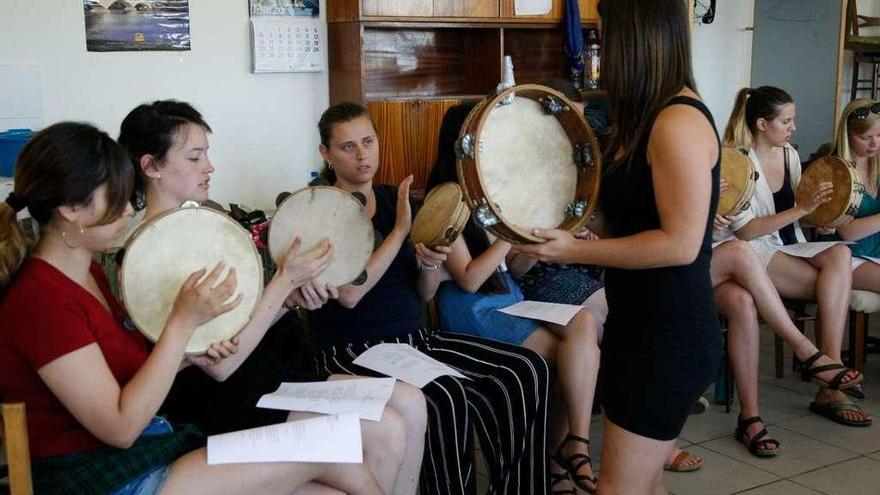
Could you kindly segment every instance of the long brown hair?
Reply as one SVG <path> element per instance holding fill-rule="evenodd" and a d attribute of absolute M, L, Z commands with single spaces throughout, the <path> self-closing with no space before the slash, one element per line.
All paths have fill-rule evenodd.
<path fill-rule="evenodd" d="M 756 88 L 743 88 L 738 92 L 734 105 L 724 136 L 724 145 L 733 146 L 747 150 L 751 148 L 757 131 L 757 123 L 759 119 L 771 120 L 778 115 L 783 105 L 795 102 L 790 94 L 779 88 L 771 86 L 763 86 Z"/>
<path fill-rule="evenodd" d="M 854 162 L 856 158 L 853 154 L 850 143 L 851 136 L 855 136 L 866 132 L 880 120 L 880 115 L 869 110 L 865 118 L 852 118 L 852 113 L 859 108 L 870 109 L 876 102 L 870 99 L 862 98 L 850 102 L 843 110 L 836 132 L 832 154 Z M 880 154 L 868 160 L 869 179 L 876 187 L 880 187 Z"/>
<path fill-rule="evenodd" d="M 617 163 L 627 164 L 631 162 L 634 149 L 648 134 L 655 119 L 671 99 L 685 87 L 696 91 L 691 62 L 688 19 L 684 2 L 680 0 L 600 0 L 599 7 L 604 35 L 602 80 L 608 91 L 611 121 L 615 123 L 609 144 L 608 155 L 614 157 L 623 149 L 625 154 Z"/>
<path fill-rule="evenodd" d="M 107 209 L 97 225 L 112 223 L 124 213 L 132 191 L 134 171 L 124 149 L 105 133 L 88 124 L 66 122 L 53 125 L 35 134 L 22 150 L 15 166 L 14 189 L 15 202 L 25 206 L 34 220 L 44 227 L 49 223 L 56 208 L 66 205 L 88 205 L 93 199 L 95 190 L 103 184 L 107 185 Z M 0 287 L 8 285 L 19 269 L 30 247 L 22 230 L 16 219 L 16 213 L 8 203 L 4 202 L 0 204 Z"/>

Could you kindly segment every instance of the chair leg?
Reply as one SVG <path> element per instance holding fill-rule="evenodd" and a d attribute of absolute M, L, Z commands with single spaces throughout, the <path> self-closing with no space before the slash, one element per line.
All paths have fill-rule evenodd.
<path fill-rule="evenodd" d="M 3 430 L 3 437 L 9 471 L 10 495 L 33 495 L 32 485 L 29 446 L 28 441 L 25 414 L 25 407 L 23 403 L 2 404 Z"/>
<path fill-rule="evenodd" d="M 851 312 L 851 323 L 849 327 L 849 344 L 850 348 L 849 353 L 850 361 L 849 366 L 854 369 L 863 372 L 865 360 L 865 350 L 866 336 L 868 325 L 868 314 L 861 312 Z"/>
<path fill-rule="evenodd" d="M 784 347 L 782 338 L 777 335 L 774 335 L 774 342 L 775 364 L 775 374 L 776 378 L 784 378 Z"/>

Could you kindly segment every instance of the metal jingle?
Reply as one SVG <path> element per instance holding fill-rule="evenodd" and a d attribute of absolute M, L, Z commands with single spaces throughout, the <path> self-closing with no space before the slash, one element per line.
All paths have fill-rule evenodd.
<path fill-rule="evenodd" d="M 573 162 L 580 170 L 596 167 L 595 156 L 594 158 L 592 147 L 588 141 L 576 144 L 573 151 Z"/>
<path fill-rule="evenodd" d="M 487 228 L 498 224 L 500 221 L 488 204 L 483 204 L 474 209 L 474 219 L 479 226 L 483 228 Z"/>
<path fill-rule="evenodd" d="M 572 202 L 565 206 L 565 218 L 582 218 L 585 214 L 587 209 L 588 203 L 584 200 L 579 200 L 581 201 Z"/>

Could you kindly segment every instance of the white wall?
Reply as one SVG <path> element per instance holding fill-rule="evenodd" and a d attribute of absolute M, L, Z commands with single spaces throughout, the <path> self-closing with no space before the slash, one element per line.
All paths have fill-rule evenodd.
<path fill-rule="evenodd" d="M 328 104 L 328 73 L 251 74 L 247 0 L 190 0 L 192 50 L 187 52 L 122 52 L 108 53 L 86 52 L 82 1 L 77 0 L 0 0 L 0 65 L 35 65 L 41 67 L 44 120 L 46 124 L 69 119 L 92 122 L 116 137 L 122 117 L 140 102 L 164 98 L 175 98 L 191 102 L 201 111 L 213 129 L 210 156 L 217 170 L 212 181 L 212 198 L 225 204 L 231 201 L 261 208 L 270 208 L 278 191 L 304 186 L 310 170 L 319 168 L 317 119 Z"/>
<path fill-rule="evenodd" d="M 693 61 L 696 82 L 701 95 L 712 113 L 720 135 L 724 132 L 738 90 L 749 85 L 751 64 L 752 34 L 743 28 L 753 25 L 754 4 L 753 0 L 741 0 L 731 1 L 719 0 L 717 4 L 716 18 L 712 24 L 694 24 L 692 33 Z"/>

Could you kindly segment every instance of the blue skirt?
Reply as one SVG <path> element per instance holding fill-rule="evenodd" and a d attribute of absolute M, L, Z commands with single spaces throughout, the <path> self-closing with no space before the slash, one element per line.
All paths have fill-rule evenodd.
<path fill-rule="evenodd" d="M 542 323 L 535 320 L 508 315 L 497 310 L 525 300 L 519 287 L 509 274 L 504 271 L 503 276 L 510 291 L 504 294 L 495 294 L 469 293 L 461 290 L 454 281 L 443 282 L 438 290 L 436 298 L 442 331 L 468 334 L 518 345 L 522 344 Z"/>

